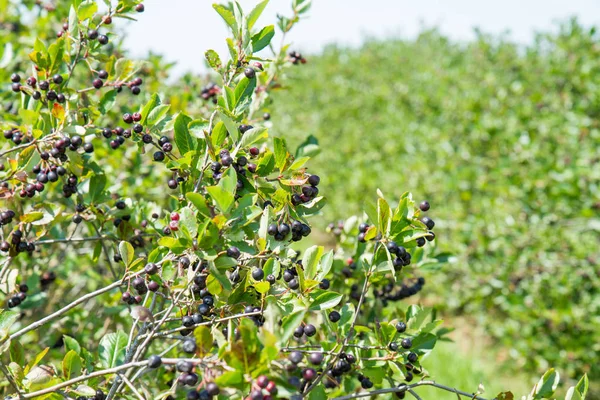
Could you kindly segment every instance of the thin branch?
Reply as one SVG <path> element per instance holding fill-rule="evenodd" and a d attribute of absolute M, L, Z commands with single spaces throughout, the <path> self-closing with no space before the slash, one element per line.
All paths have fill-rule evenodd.
<path fill-rule="evenodd" d="M 407 391 L 417 400 L 422 400 L 420 396 L 412 389 L 408 389 Z"/>
<path fill-rule="evenodd" d="M 87 375 L 80 376 L 76 378 L 66 381 L 45 389 L 25 394 L 23 398 L 27 399 L 29 398 L 33 398 L 57 391 L 59 389 L 70 386 L 76 383 L 100 376 L 117 373 L 120 371 L 128 369 L 133 367 L 144 366 L 149 362 L 146 360 L 137 362 L 124 364 L 113 368 L 97 371 L 91 373 Z"/>
<path fill-rule="evenodd" d="M 140 400 L 145 400 L 145 399 L 138 391 L 133 384 L 125 375 L 121 374 L 119 374 L 120 377 L 125 383 Z"/>
<path fill-rule="evenodd" d="M 122 285 L 125 279 L 124 278 L 105 287 L 84 295 L 61 309 L 49 315 L 10 335 L 9 339 L 15 339 L 32 330 L 34 330 L 59 317 L 80 304 L 85 302 L 90 299 L 109 291 Z M 143 270 L 131 275 L 130 277 L 134 277 L 145 272 Z"/>
<path fill-rule="evenodd" d="M 89 242 L 87 241 L 115 240 L 119 240 L 118 239 L 105 236 L 92 236 L 94 237 L 71 238 L 64 238 L 52 239 L 42 240 L 34 242 L 37 245 L 53 244 L 60 243 Z"/>
<path fill-rule="evenodd" d="M 437 383 L 433 381 L 421 381 L 410 385 L 404 384 L 394 388 L 383 389 L 367 392 L 361 392 L 345 396 L 337 397 L 331 400 L 349 400 L 367 397 L 373 397 L 382 394 L 409 392 L 412 394 L 412 389 L 422 386 L 432 386 L 436 388 L 468 397 L 474 400 L 487 400 L 480 397 L 473 393 L 469 393 L 462 391 L 443 385 Z"/>

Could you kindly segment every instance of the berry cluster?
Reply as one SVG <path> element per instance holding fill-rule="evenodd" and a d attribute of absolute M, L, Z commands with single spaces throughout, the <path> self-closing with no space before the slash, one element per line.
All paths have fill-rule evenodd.
<path fill-rule="evenodd" d="M 5 240 L 0 243 L 0 250 L 3 252 L 8 252 L 13 247 L 18 253 L 27 252 L 31 255 L 36 248 L 33 241 L 28 242 L 23 239 L 23 232 L 19 229 L 17 229 L 11 233 L 10 242 Z"/>
<path fill-rule="evenodd" d="M 314 199 L 318 195 L 319 191 L 317 186 L 319 185 L 320 181 L 320 177 L 317 175 L 310 175 L 307 180 L 308 185 L 301 188 L 301 194 L 296 193 L 292 195 L 292 204 L 297 205 L 308 202 Z"/>
<path fill-rule="evenodd" d="M 22 303 L 26 298 L 27 296 L 26 294 L 29 289 L 27 285 L 25 284 L 21 284 L 20 286 L 19 284 L 19 289 L 18 293 L 17 293 L 11 297 L 9 299 L 7 303 L 8 307 L 11 308 L 15 307 Z"/>
<path fill-rule="evenodd" d="M 292 221 L 291 225 L 286 223 L 277 224 L 275 223 L 269 225 L 267 229 L 267 233 L 272 236 L 278 241 L 283 241 L 288 235 L 291 231 L 292 236 L 291 237 L 291 241 L 300 241 L 303 237 L 307 237 L 311 232 L 311 228 L 306 224 L 299 221 Z"/>
<path fill-rule="evenodd" d="M 45 102 L 51 102 L 55 101 L 59 103 L 66 103 L 66 96 L 62 93 L 59 92 L 65 81 L 63 75 L 59 74 L 54 74 L 50 80 L 43 80 L 38 82 L 36 77 L 31 76 L 26 79 L 26 86 L 21 84 L 21 76 L 14 72 L 11 76 L 11 88 L 13 92 L 29 95 L 35 100 L 41 100 Z M 12 140 L 16 143 L 15 139 Z M 45 95 L 42 94 L 43 91 Z"/>
<path fill-rule="evenodd" d="M 306 63 L 306 60 L 299 52 L 295 51 L 291 51 L 289 54 L 289 58 L 291 62 L 295 65 L 298 65 L 299 63 L 304 64 Z"/>
<path fill-rule="evenodd" d="M 214 83 L 208 83 L 201 91 L 201 97 L 202 99 L 207 100 L 212 99 L 213 103 L 217 104 L 217 98 L 219 94 L 221 91 L 219 87 Z"/>
<path fill-rule="evenodd" d="M 245 400 L 272 400 L 275 395 L 277 394 L 278 390 L 275 382 L 271 380 L 265 375 L 260 375 L 255 381 L 252 385 L 251 391 L 249 395 Z"/>
<path fill-rule="evenodd" d="M 8 129 L 3 131 L 3 135 L 5 139 L 12 140 L 15 145 L 18 145 L 22 143 L 28 143 L 32 140 L 31 139 L 30 135 L 22 133 L 22 132 L 15 128 L 13 129 Z"/>
<path fill-rule="evenodd" d="M 383 288 L 375 291 L 375 296 L 384 300 L 384 305 L 387 304 L 387 301 L 396 301 L 404 299 L 415 295 L 421 291 L 425 283 L 425 279 L 423 277 L 419 277 L 416 282 L 411 285 L 407 285 L 403 283 L 399 286 L 396 285 L 394 281 L 390 280 Z"/>
<path fill-rule="evenodd" d="M 40 285 L 42 290 L 46 290 L 50 284 L 54 282 L 56 279 L 56 274 L 52 271 L 46 271 L 41 275 L 40 280 Z"/>
<path fill-rule="evenodd" d="M 0 226 L 11 224 L 16 214 L 13 210 L 7 209 L 7 210 L 0 212 Z"/>

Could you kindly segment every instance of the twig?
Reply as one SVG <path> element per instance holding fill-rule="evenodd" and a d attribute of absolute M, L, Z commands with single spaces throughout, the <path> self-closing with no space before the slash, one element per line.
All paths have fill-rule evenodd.
<path fill-rule="evenodd" d="M 118 239 L 105 236 L 92 236 L 94 237 L 71 238 L 64 238 L 52 239 L 42 240 L 34 242 L 36 245 L 40 245 L 60 243 L 88 242 L 89 241 L 113 240 L 118 240 Z"/>
<path fill-rule="evenodd" d="M 90 299 L 109 291 L 122 285 L 125 279 L 124 278 L 105 287 L 84 295 L 61 309 L 47 316 L 14 333 L 9 337 L 11 340 L 19 337 L 32 330 L 34 330 L 59 317 L 78 305 L 85 302 Z M 133 277 L 144 273 L 144 269 L 130 276 Z"/>
<path fill-rule="evenodd" d="M 25 394 L 23 398 L 27 399 L 29 398 L 33 398 L 57 391 L 59 389 L 70 386 L 76 383 L 100 376 L 111 374 L 134 367 L 143 366 L 149 362 L 146 360 L 137 362 L 124 364 L 113 368 L 97 371 L 91 373 L 87 375 L 80 376 L 76 378 L 66 381 L 45 389 Z"/>
<path fill-rule="evenodd" d="M 125 383 L 140 400 L 145 400 L 145 399 L 138 391 L 132 383 L 125 375 L 121 374 L 119 374 L 120 377 Z"/>
<path fill-rule="evenodd" d="M 433 381 L 421 381 L 410 385 L 404 384 L 394 388 L 383 389 L 367 392 L 361 392 L 345 396 L 337 397 L 331 400 L 349 400 L 367 397 L 373 397 L 382 394 L 409 392 L 416 387 L 425 386 L 432 386 L 436 388 L 471 398 L 475 400 L 487 400 L 473 394 L 462 391 L 443 385 L 437 383 Z"/>

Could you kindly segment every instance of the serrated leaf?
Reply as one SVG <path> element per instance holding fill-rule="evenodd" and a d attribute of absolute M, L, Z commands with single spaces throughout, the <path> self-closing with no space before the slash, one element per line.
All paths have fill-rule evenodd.
<path fill-rule="evenodd" d="M 215 50 L 210 49 L 205 52 L 205 57 L 210 67 L 217 72 L 221 72 L 220 71 L 222 67 L 222 63 L 218 54 Z"/>

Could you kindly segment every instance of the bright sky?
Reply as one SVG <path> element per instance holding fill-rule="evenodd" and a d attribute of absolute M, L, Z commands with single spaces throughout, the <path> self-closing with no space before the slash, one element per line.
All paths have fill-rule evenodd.
<path fill-rule="evenodd" d="M 600 1 L 594 0 L 381 0 L 313 0 L 313 5 L 306 19 L 299 24 L 289 36 L 293 43 L 293 48 L 306 53 L 317 52 L 326 44 L 335 42 L 344 44 L 357 45 L 367 36 L 383 37 L 394 36 L 412 37 L 424 27 L 436 26 L 453 39 L 463 40 L 473 38 L 473 27 L 480 27 L 484 32 L 498 34 L 509 31 L 512 39 L 524 44 L 531 40 L 535 31 L 556 29 L 555 21 L 563 21 L 574 15 L 587 26 L 600 23 Z M 223 55 L 227 52 L 224 40 L 226 33 L 225 25 L 210 5 L 215 1 L 207 0 L 145 0 L 146 11 L 140 15 L 139 21 L 129 26 L 126 43 L 135 56 L 143 56 L 150 50 L 165 55 L 168 60 L 178 62 L 177 72 L 204 70 L 203 54 L 205 50 L 211 48 Z M 275 23 L 275 14 L 291 15 L 291 0 L 272 0 L 258 23 L 264 25 Z M 239 0 L 245 11 L 250 11 L 257 0 Z"/>

